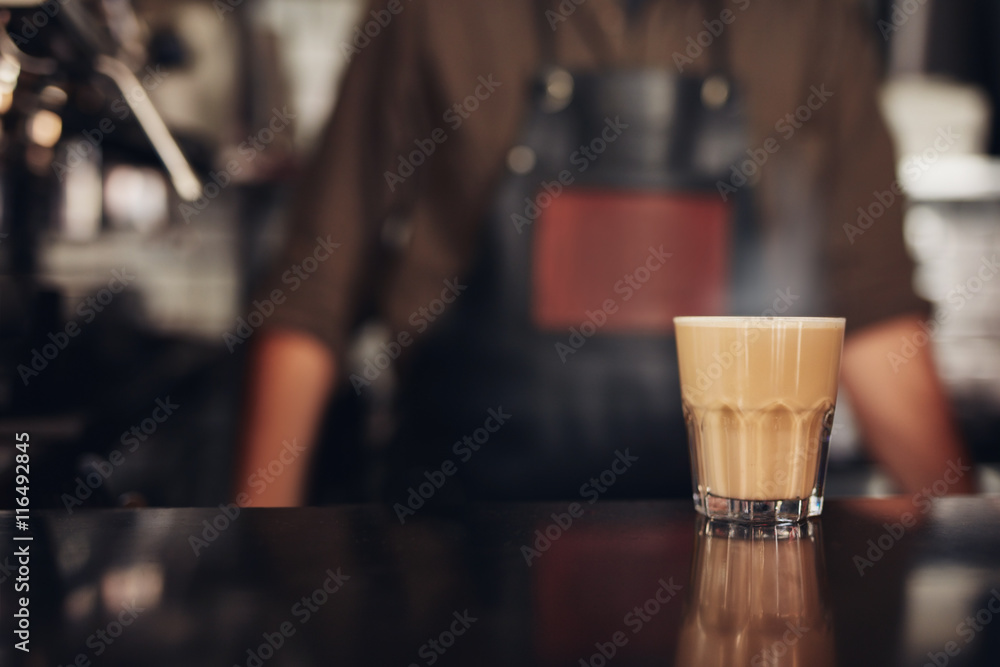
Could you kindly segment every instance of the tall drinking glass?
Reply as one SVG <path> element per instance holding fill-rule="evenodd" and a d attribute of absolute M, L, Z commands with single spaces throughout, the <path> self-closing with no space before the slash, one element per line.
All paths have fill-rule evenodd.
<path fill-rule="evenodd" d="M 679 317 L 674 319 L 678 351 L 683 407 L 688 430 L 696 510 L 711 518 L 757 523 L 799 521 L 821 514 L 830 434 L 834 414 L 845 322 L 843 318 Z"/>

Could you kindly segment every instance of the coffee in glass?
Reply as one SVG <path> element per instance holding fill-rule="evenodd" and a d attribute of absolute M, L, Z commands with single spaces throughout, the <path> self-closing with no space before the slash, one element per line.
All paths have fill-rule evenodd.
<path fill-rule="evenodd" d="M 845 321 L 841 318 L 679 317 L 675 318 L 683 407 L 689 435 L 696 509 L 709 517 L 759 523 L 798 521 L 821 513 L 829 440 L 836 400 Z"/>

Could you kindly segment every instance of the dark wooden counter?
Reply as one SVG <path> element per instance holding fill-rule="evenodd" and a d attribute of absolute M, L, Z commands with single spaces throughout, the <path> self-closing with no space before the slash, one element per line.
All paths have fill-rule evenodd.
<path fill-rule="evenodd" d="M 470 506 L 447 514 L 422 510 L 402 524 L 390 507 L 360 506 L 290 510 L 245 510 L 165 509 L 50 512 L 33 515 L 30 569 L 31 654 L 14 651 L 12 615 L 17 564 L 13 555 L 12 513 L 0 513 L 2 637 L 0 664 L 172 666 L 399 665 L 842 665 L 1000 665 L 1000 497 L 937 499 L 901 498 L 828 502 L 824 516 L 789 536 L 762 532 L 746 535 L 698 520 L 689 502 L 599 502 Z"/>

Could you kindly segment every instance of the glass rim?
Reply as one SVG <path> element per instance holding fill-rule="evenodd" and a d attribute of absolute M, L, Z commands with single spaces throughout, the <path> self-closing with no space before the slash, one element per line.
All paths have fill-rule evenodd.
<path fill-rule="evenodd" d="M 768 322 L 783 323 L 808 323 L 846 326 L 846 318 L 840 317 L 818 317 L 778 316 L 748 315 L 746 316 L 677 316 L 673 318 L 674 324 L 717 324 L 721 325 L 747 323 L 755 324 Z"/>

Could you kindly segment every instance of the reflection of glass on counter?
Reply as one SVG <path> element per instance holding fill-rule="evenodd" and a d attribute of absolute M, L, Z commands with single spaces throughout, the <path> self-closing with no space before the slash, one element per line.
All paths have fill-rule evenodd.
<path fill-rule="evenodd" d="M 698 524 L 691 581 L 679 643 L 677 664 L 762 667 L 776 665 L 834 666 L 834 637 L 823 558 L 821 526 L 811 521 L 801 525 L 751 526 L 713 522 L 701 519 Z"/>

